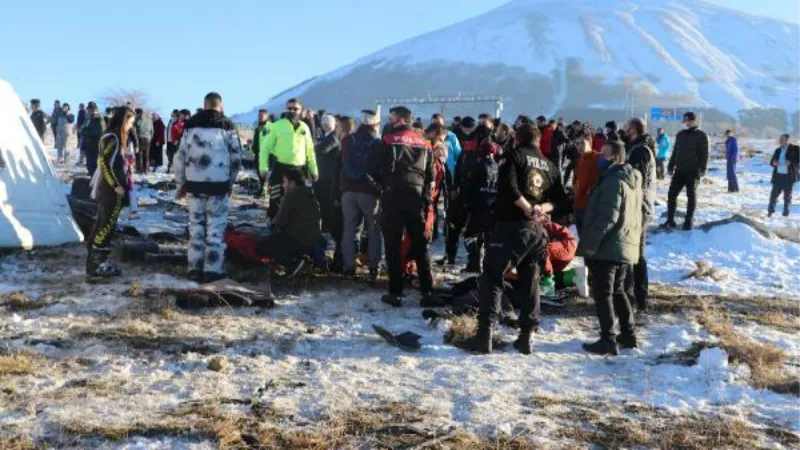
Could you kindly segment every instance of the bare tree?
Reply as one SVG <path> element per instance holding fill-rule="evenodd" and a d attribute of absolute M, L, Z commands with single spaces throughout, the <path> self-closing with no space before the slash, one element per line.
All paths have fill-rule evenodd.
<path fill-rule="evenodd" d="M 99 95 L 98 97 L 101 103 L 109 107 L 122 106 L 131 103 L 133 108 L 141 108 L 147 110 L 151 110 L 151 100 L 149 94 L 143 90 L 137 89 L 128 89 L 118 88 L 116 89 L 108 89 Z"/>

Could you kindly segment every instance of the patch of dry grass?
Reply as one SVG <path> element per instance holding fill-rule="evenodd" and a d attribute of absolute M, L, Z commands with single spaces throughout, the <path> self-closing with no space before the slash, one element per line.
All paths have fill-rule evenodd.
<path fill-rule="evenodd" d="M 728 353 L 731 362 L 749 365 L 751 372 L 751 382 L 755 387 L 769 389 L 779 393 L 788 393 L 799 395 L 798 382 L 785 374 L 783 365 L 789 357 L 785 352 L 771 344 L 764 344 L 751 341 L 748 337 L 737 331 L 731 322 L 727 313 L 719 309 L 712 309 L 708 308 L 698 315 L 698 322 L 719 339 L 718 345 Z"/>
<path fill-rule="evenodd" d="M 491 438 L 480 437 L 468 432 L 459 432 L 448 436 L 444 439 L 429 446 L 422 446 L 412 447 L 416 449 L 447 450 L 454 449 L 487 450 L 534 450 L 538 448 L 532 444 L 529 440 L 522 436 L 508 436 L 504 434 Z"/>
<path fill-rule="evenodd" d="M 76 329 L 72 331 L 74 339 L 97 339 L 118 344 L 138 350 L 152 350 L 172 354 L 183 354 L 191 352 L 205 355 L 218 353 L 232 343 L 211 339 L 195 338 L 177 335 L 168 330 L 160 329 L 153 329 L 135 322 L 129 324 L 106 328 L 92 328 Z"/>
<path fill-rule="evenodd" d="M 50 305 L 52 302 L 52 297 L 46 297 L 38 301 L 31 301 L 23 292 L 15 292 L 5 296 L 5 301 L 0 303 L 0 306 L 5 306 L 11 311 L 24 311 L 40 309 Z"/>
<path fill-rule="evenodd" d="M 613 405 L 597 404 L 566 400 L 559 407 L 568 407 L 568 412 L 555 413 L 555 417 L 562 418 L 561 427 L 555 434 L 561 438 L 586 445 L 610 449 L 625 448 L 646 448 L 696 450 L 715 448 L 750 450 L 762 448 L 760 436 L 745 421 L 719 416 L 690 415 L 676 416 L 659 409 L 640 404 Z"/>
<path fill-rule="evenodd" d="M 0 437 L 0 449 L 7 450 L 32 450 L 36 449 L 36 446 L 31 438 L 27 436 L 14 436 L 12 437 Z"/>
<path fill-rule="evenodd" d="M 666 449 L 697 450 L 705 450 L 715 448 L 750 450 L 764 448 L 754 431 L 747 423 L 741 420 L 728 420 L 721 418 L 695 418 L 682 419 L 670 426 L 660 428 L 652 442 L 657 448 Z"/>
<path fill-rule="evenodd" d="M 29 375 L 37 373 L 40 367 L 40 362 L 39 358 L 34 356 L 23 353 L 11 353 L 13 354 L 0 355 L 0 376 L 21 375 Z"/>
<path fill-rule="evenodd" d="M 778 442 L 782 445 L 789 448 L 796 448 L 800 447 L 800 436 L 796 433 L 786 430 L 778 428 L 768 427 L 763 430 L 766 435 Z"/>
<path fill-rule="evenodd" d="M 793 316 L 782 311 L 770 311 L 766 312 L 752 312 L 744 314 L 743 318 L 761 325 L 772 327 L 781 330 L 792 332 L 796 332 L 800 331 L 800 320 L 795 316 Z"/>
<path fill-rule="evenodd" d="M 142 295 L 143 291 L 140 283 L 137 279 L 137 281 L 132 282 L 129 286 L 125 291 L 125 295 L 129 296 L 130 297 L 137 297 L 141 295 Z"/>
<path fill-rule="evenodd" d="M 724 280 L 727 276 L 714 267 L 708 262 L 704 260 L 700 260 L 695 262 L 696 268 L 690 273 L 682 278 L 683 279 L 695 278 L 699 279 L 706 278 L 710 278 L 718 282 Z"/>
<path fill-rule="evenodd" d="M 471 338 L 477 333 L 478 325 L 477 318 L 472 315 L 456 315 L 451 318 L 449 326 L 444 335 L 444 342 L 457 347 L 462 347 L 465 342 Z M 506 344 L 497 333 L 493 333 L 493 343 L 494 347 L 499 348 L 505 346 Z"/>
<path fill-rule="evenodd" d="M 346 411 L 312 426 L 293 427 L 280 412 L 252 403 L 246 412 L 225 410 L 223 401 L 188 402 L 168 412 L 159 415 L 151 422 L 141 422 L 123 425 L 107 425 L 74 421 L 63 425 L 63 431 L 71 440 L 98 438 L 115 441 L 135 436 L 156 437 L 171 436 L 192 437 L 212 440 L 221 449 L 259 448 L 281 450 L 327 450 L 333 448 L 365 448 L 450 449 L 458 448 L 483 449 L 533 450 L 533 446 L 523 437 L 501 436 L 489 439 L 458 431 L 438 435 L 422 426 L 429 418 L 429 412 L 405 403 L 389 403 L 383 406 L 363 408 Z M 236 400 L 227 402 L 243 406 L 249 402 Z"/>

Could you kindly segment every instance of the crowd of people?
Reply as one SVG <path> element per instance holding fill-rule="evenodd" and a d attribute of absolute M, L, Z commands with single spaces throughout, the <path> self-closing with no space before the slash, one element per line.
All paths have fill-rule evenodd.
<path fill-rule="evenodd" d="M 587 123 L 520 116 L 510 124 L 486 114 L 474 117 L 455 117 L 448 126 L 443 115 L 434 114 L 426 125 L 405 106 L 392 107 L 383 128 L 377 111 L 363 109 L 357 124 L 354 118 L 307 110 L 299 99 L 290 99 L 279 118 L 260 110 L 251 145 L 260 182 L 257 196 L 266 197 L 271 231 L 255 245 L 258 256 L 297 272 L 320 245 L 322 233 L 329 233 L 336 246 L 330 270 L 353 278 L 361 261 L 370 281 L 378 280 L 384 253 L 388 275 L 388 291 L 381 300 L 397 308 L 407 303 L 406 288 L 414 271 L 421 295 L 421 307 L 444 307 L 447 302 L 435 293 L 429 247 L 443 229 L 446 254 L 436 265 L 454 265 L 462 241 L 469 261 L 464 272 L 478 274 L 478 332 L 464 346 L 479 353 L 491 353 L 493 328 L 500 317 L 508 280 L 514 277 L 513 301 L 519 312 L 519 336 L 513 345 L 522 354 L 531 354 L 531 337 L 539 328 L 540 288 L 548 279 L 563 287 L 563 271 L 576 255 L 586 260 L 601 330 L 599 341 L 583 345 L 587 351 L 608 356 L 637 346 L 634 313 L 648 311 L 646 230 L 654 215 L 656 181 L 671 175 L 665 229 L 676 228 L 677 198 L 685 188 L 688 203 L 682 229 L 692 230 L 698 187 L 708 168 L 709 139 L 692 111 L 683 115 L 683 126 L 673 142 L 661 129 L 651 138 L 642 119 L 633 117 L 621 126 L 612 121 L 599 128 Z M 175 175 L 179 199 L 187 199 L 189 218 L 188 278 L 203 283 L 225 278 L 225 232 L 233 187 L 242 165 L 244 147 L 233 123 L 224 115 L 221 95 L 211 92 L 196 113 L 175 110 L 166 126 L 158 116 L 125 105 L 107 110 L 102 118 L 94 101 L 78 114 L 80 145 L 100 209 L 88 243 L 87 274 L 102 277 L 119 276 L 120 268 L 107 259 L 110 240 L 122 207 L 136 202 L 130 195 L 132 172 L 144 173 L 164 164 L 162 156 L 165 144 L 168 170 Z M 768 211 L 772 216 L 779 193 L 784 193 L 784 215 L 788 215 L 793 183 L 798 181 L 800 151 L 785 134 L 773 156 L 773 188 Z M 59 160 L 68 156 L 61 140 L 75 121 L 67 104 L 57 104 L 49 120 L 55 134 Z M 735 165 L 738 158 L 737 139 L 728 131 L 725 142 L 730 192 L 738 192 Z M 41 137 L 46 130 L 47 119 L 34 99 L 30 116 Z M 577 240 L 567 227 L 576 225 Z"/>

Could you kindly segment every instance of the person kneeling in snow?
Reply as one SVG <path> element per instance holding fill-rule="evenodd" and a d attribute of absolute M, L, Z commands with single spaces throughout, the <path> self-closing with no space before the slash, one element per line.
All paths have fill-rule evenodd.
<path fill-rule="evenodd" d="M 224 264 L 225 246 L 224 237 L 233 185 L 241 166 L 241 144 L 233 123 L 223 115 L 223 105 L 221 95 L 212 91 L 204 98 L 204 109 L 190 118 L 185 125 L 185 133 L 173 162 L 176 181 L 179 187 L 178 198 L 188 197 L 190 243 L 188 252 L 189 278 L 194 281 L 213 282 L 224 278 Z"/>
<path fill-rule="evenodd" d="M 260 240 L 255 248 L 258 254 L 281 265 L 286 266 L 297 263 L 289 272 L 292 277 L 304 267 L 306 257 L 311 255 L 320 238 L 320 207 L 312 190 L 307 186 L 305 177 L 299 168 L 286 168 L 283 173 L 282 187 L 284 194 L 280 207 L 272 224 L 273 233 Z"/>
<path fill-rule="evenodd" d="M 625 147 L 621 142 L 611 141 L 604 148 L 605 158 L 612 161 L 612 165 L 604 174 L 591 195 L 584 219 L 583 231 L 577 254 L 585 257 L 593 275 L 592 289 L 601 328 L 601 339 L 595 343 L 582 345 L 587 352 L 604 355 L 615 355 L 619 353 L 618 344 L 625 348 L 637 347 L 634 325 L 633 310 L 624 287 L 624 282 L 629 265 L 637 263 L 640 257 L 640 242 L 643 223 L 642 207 L 643 197 L 641 173 L 625 162 Z M 619 319 L 621 333 L 618 337 L 614 329 L 616 315 Z"/>

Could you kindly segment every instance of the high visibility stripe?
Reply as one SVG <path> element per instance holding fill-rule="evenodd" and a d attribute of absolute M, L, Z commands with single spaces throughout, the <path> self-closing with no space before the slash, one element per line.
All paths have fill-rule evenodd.
<path fill-rule="evenodd" d="M 103 247 L 107 244 L 110 237 L 113 232 L 122 209 L 123 197 L 124 196 L 116 195 L 116 202 L 109 219 L 98 232 L 94 238 L 93 243 L 94 248 L 99 248 Z"/>

